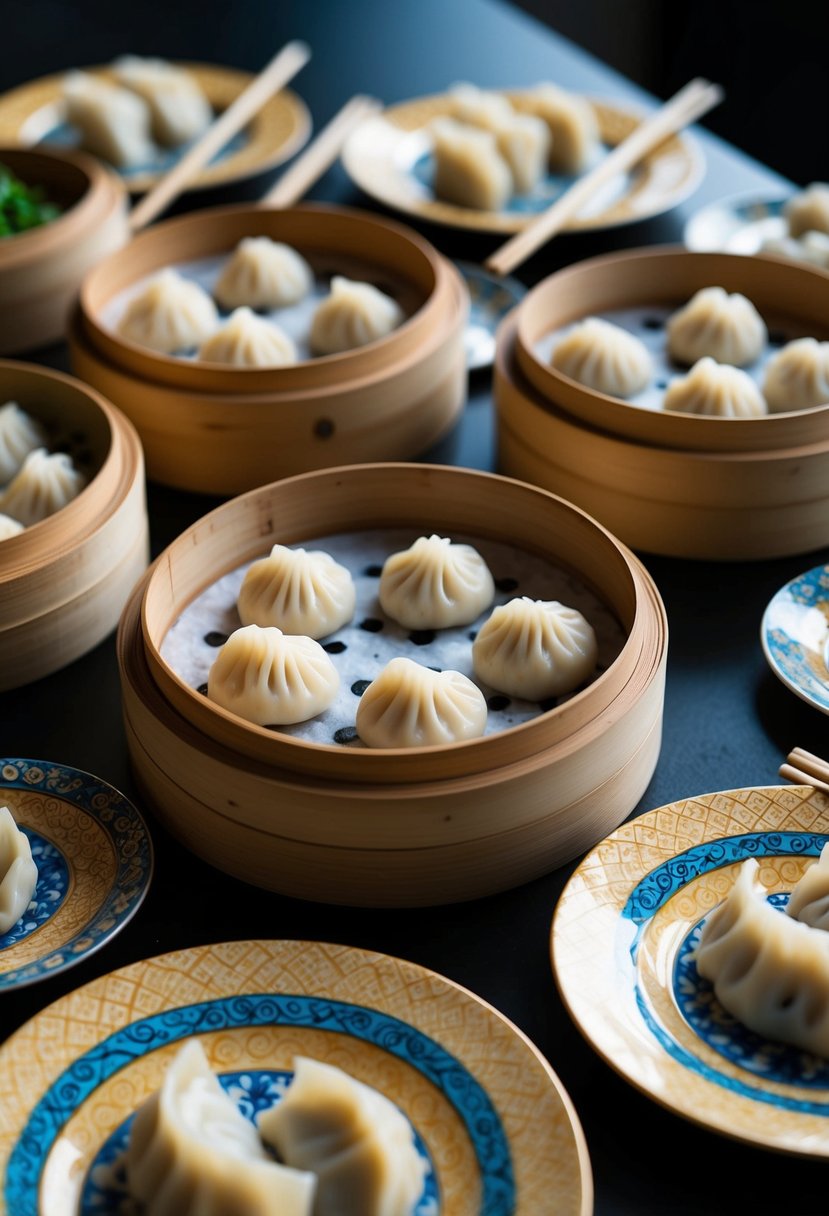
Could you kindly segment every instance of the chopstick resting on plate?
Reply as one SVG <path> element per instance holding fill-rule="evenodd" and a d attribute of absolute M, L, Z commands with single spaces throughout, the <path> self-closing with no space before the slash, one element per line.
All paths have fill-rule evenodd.
<path fill-rule="evenodd" d="M 631 168 L 668 137 L 697 120 L 719 103 L 724 95 L 723 88 L 698 77 L 688 83 L 671 99 L 645 120 L 587 174 L 578 180 L 557 200 L 522 231 L 508 241 L 486 260 L 485 266 L 496 274 L 505 275 L 514 270 L 560 230 L 610 178 Z"/>
<path fill-rule="evenodd" d="M 801 748 L 796 748 L 787 756 L 787 762 L 780 767 L 779 772 L 780 776 L 797 784 L 810 785 L 825 793 L 829 793 L 829 762 L 828 762 Z"/>
<path fill-rule="evenodd" d="M 147 226 L 176 198 L 198 172 L 228 143 L 271 97 L 287 84 L 308 61 L 311 51 L 304 42 L 292 41 L 282 49 L 218 117 L 179 161 L 135 207 L 129 217 L 130 230 L 135 233 Z"/>

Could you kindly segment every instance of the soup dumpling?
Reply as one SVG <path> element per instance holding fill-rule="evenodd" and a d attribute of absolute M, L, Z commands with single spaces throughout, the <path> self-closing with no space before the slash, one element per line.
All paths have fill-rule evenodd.
<path fill-rule="evenodd" d="M 260 310 L 276 309 L 297 303 L 309 293 L 313 284 L 313 274 L 306 260 L 291 246 L 262 236 L 245 238 L 241 241 L 226 264 L 214 288 L 214 295 L 222 307 L 229 310 L 242 306 Z"/>
<path fill-rule="evenodd" d="M 533 701 L 541 701 L 568 693 L 587 681 L 594 673 L 598 656 L 598 645 L 595 631 L 582 613 L 557 601 L 542 601 L 523 596 L 495 608 L 478 633 L 472 648 L 474 671 L 479 680 L 506 695 Z"/>
<path fill-rule="evenodd" d="M 506 205 L 512 192 L 513 180 L 509 165 L 499 150 L 495 136 L 492 132 L 442 117 L 431 124 L 435 165 L 433 187 L 436 197 L 459 206 L 478 210 L 499 211 Z"/>
<path fill-rule="evenodd" d="M 543 120 L 549 128 L 551 137 L 549 162 L 551 170 L 570 175 L 582 173 L 597 157 L 600 146 L 599 126 L 595 110 L 588 100 L 550 83 L 545 83 L 518 96 L 514 105 L 521 111 L 535 115 Z"/>
<path fill-rule="evenodd" d="M 130 301 L 118 326 L 118 333 L 128 340 L 161 354 L 171 354 L 199 347 L 217 328 L 219 321 L 217 309 L 211 297 L 198 283 L 187 279 L 171 268 L 166 268 L 153 276 Z"/>
<path fill-rule="evenodd" d="M 144 100 L 128 90 L 83 72 L 74 71 L 65 78 L 63 90 L 67 121 L 79 130 L 83 148 L 119 168 L 128 169 L 153 161 L 155 148 L 150 135 L 151 118 L 150 111 Z"/>
<path fill-rule="evenodd" d="M 644 389 L 653 377 L 653 363 L 647 348 L 637 337 L 620 327 L 599 318 L 590 317 L 576 325 L 554 348 L 551 364 L 556 370 L 591 389 L 620 398 L 632 397 Z"/>
<path fill-rule="evenodd" d="M 326 355 L 339 353 L 368 344 L 388 335 L 402 323 L 405 315 L 397 302 L 370 283 L 350 280 L 342 276 L 332 278 L 330 293 L 318 306 L 314 315 L 310 337 L 310 347 L 315 354 Z"/>
<path fill-rule="evenodd" d="M 774 412 L 807 409 L 829 402 L 829 342 L 818 342 L 815 338 L 807 337 L 789 342 L 770 360 L 766 368 L 763 391 L 770 410 Z"/>
<path fill-rule="evenodd" d="M 24 526 L 16 520 L 5 514 L 0 514 L 0 541 L 8 539 L 19 534 L 24 530 Z"/>
<path fill-rule="evenodd" d="M 448 628 L 472 623 L 493 601 L 495 589 L 492 576 L 483 558 L 471 545 L 453 543 L 449 538 L 433 535 L 418 538 L 409 548 L 392 555 L 384 562 L 379 585 L 379 600 L 385 614 L 406 628 L 416 630 Z"/>
<path fill-rule="evenodd" d="M 251 308 L 244 306 L 236 309 L 231 315 L 199 348 L 198 355 L 200 360 L 237 366 L 256 367 L 275 367 L 295 363 L 297 359 L 296 347 L 291 338 L 275 323 L 256 314 Z"/>
<path fill-rule="evenodd" d="M 69 455 L 61 452 L 50 454 L 43 448 L 38 448 L 29 454 L 15 477 L 0 496 L 0 512 L 11 517 L 27 527 L 35 524 L 54 514 L 79 495 L 86 483 L 85 477 L 75 468 Z"/>
<path fill-rule="evenodd" d="M 45 444 L 45 432 L 39 423 L 27 414 L 16 402 L 10 401 L 0 407 L 0 485 L 5 484 L 18 472 L 29 453 Z"/>
<path fill-rule="evenodd" d="M 287 635 L 275 627 L 250 624 L 234 631 L 221 648 L 208 674 L 208 698 L 225 709 L 257 725 L 287 725 L 310 720 L 331 706 L 339 689 L 339 675 L 330 658 L 317 641 L 305 636 Z"/>
<path fill-rule="evenodd" d="M 753 304 L 740 293 L 728 293 L 722 287 L 716 286 L 699 290 L 684 307 L 672 315 L 668 322 L 667 329 L 669 355 L 677 362 L 689 365 L 708 355 L 719 363 L 742 367 L 755 362 L 761 354 L 768 337 L 765 323 Z"/>
<path fill-rule="evenodd" d="M 482 90 L 473 85 L 461 84 L 451 89 L 453 115 L 458 121 L 489 131 L 495 135 L 498 150 L 509 166 L 515 192 L 523 195 L 536 187 L 544 175 L 549 157 L 551 139 L 549 129 L 543 120 L 530 114 L 518 114 L 506 97 L 498 93 Z"/>
<path fill-rule="evenodd" d="M 460 672 L 451 670 L 437 672 L 405 657 L 398 657 L 391 660 L 362 694 L 356 716 L 356 728 L 360 739 L 370 747 L 386 748 L 425 747 L 458 742 L 482 736 L 485 732 L 487 716 L 486 700 L 478 687 Z"/>
<path fill-rule="evenodd" d="M 288 634 L 298 634 L 317 639 L 328 636 L 351 620 L 355 610 L 356 592 L 350 572 L 325 552 L 289 548 L 275 543 L 268 556 L 253 563 L 245 574 L 237 601 L 237 608 L 243 625 L 275 626 Z"/>
<path fill-rule="evenodd" d="M 783 213 L 788 222 L 790 235 L 794 237 L 798 237 L 810 231 L 829 233 L 829 183 L 813 183 L 804 190 L 798 193 L 785 203 Z"/>
<path fill-rule="evenodd" d="M 141 98 L 149 106 L 153 136 L 162 145 L 175 147 L 195 139 L 205 131 L 213 119 L 213 112 L 209 101 L 192 73 L 162 59 L 125 55 L 115 61 L 113 68 L 119 83 Z"/>
<path fill-rule="evenodd" d="M 727 418 L 747 418 L 763 416 L 768 413 L 767 403 L 753 379 L 739 368 L 717 363 L 713 358 L 704 357 L 697 362 L 685 376 L 675 378 L 670 384 L 663 401 L 663 410 Z"/>

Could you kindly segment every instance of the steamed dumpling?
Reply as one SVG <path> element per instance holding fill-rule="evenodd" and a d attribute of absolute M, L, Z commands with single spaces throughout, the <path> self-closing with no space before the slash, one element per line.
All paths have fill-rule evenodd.
<path fill-rule="evenodd" d="M 379 600 L 385 614 L 409 630 L 440 629 L 472 623 L 492 602 L 495 590 L 492 576 L 483 558 L 472 546 L 454 543 L 448 538 L 433 536 L 418 538 L 410 548 L 392 555 L 384 563 L 379 586 Z"/>
<path fill-rule="evenodd" d="M 184 278 L 172 268 L 166 268 L 152 277 L 129 303 L 118 327 L 119 334 L 126 339 L 160 353 L 169 354 L 198 347 L 216 330 L 219 320 L 217 309 L 211 297 L 198 283 Z"/>
<path fill-rule="evenodd" d="M 8 539 L 22 532 L 24 529 L 23 525 L 9 516 L 4 514 L 0 514 L 0 541 Z"/>
<path fill-rule="evenodd" d="M 787 914 L 799 921 L 822 931 L 829 931 L 829 842 L 823 846 L 819 859 L 807 868 L 802 877 L 791 893 L 786 909 Z"/>
<path fill-rule="evenodd" d="M 294 1077 L 283 1099 L 260 1117 L 258 1127 L 263 1138 L 290 1167 L 312 1171 L 318 1177 L 314 1216 L 411 1216 L 423 1188 L 424 1166 L 415 1146 L 412 1130 L 406 1118 L 388 1098 L 334 1066 L 298 1056 L 294 1062 Z"/>
<path fill-rule="evenodd" d="M 139 1107 L 131 1128 L 125 1163 L 128 1190 L 133 1199 L 138 1200 L 147 1216 L 291 1216 L 312 1216 L 316 1182 L 313 1174 L 276 1163 L 267 1153 L 252 1122 L 248 1121 L 213 1073 L 198 1039 L 187 1040 L 167 1068 L 160 1090 Z"/>
<path fill-rule="evenodd" d="M 829 234 L 818 231 L 808 231 L 798 238 L 789 236 L 765 238 L 760 248 L 761 253 L 772 254 L 824 268 L 829 268 Z"/>
<path fill-rule="evenodd" d="M 356 593 L 350 572 L 325 552 L 288 548 L 276 543 L 267 557 L 253 563 L 246 573 L 238 596 L 237 607 L 243 625 L 275 626 L 288 634 L 301 634 L 316 639 L 328 636 L 347 623 L 355 613 Z"/>
<path fill-rule="evenodd" d="M 294 249 L 287 244 L 276 242 L 265 236 L 244 238 L 236 248 L 223 270 L 214 289 L 214 295 L 222 307 L 229 310 L 242 306 L 260 310 L 276 309 L 297 303 L 309 293 L 313 284 L 313 274 L 306 260 Z"/>
<path fill-rule="evenodd" d="M 670 318 L 667 328 L 669 355 L 679 363 L 692 364 L 707 355 L 719 362 L 741 367 L 755 362 L 762 352 L 768 336 L 765 324 L 753 304 L 744 296 L 738 293 L 729 294 L 721 287 L 712 287 L 699 290 L 687 304 Z"/>
<path fill-rule="evenodd" d="M 829 233 L 829 183 L 812 183 L 808 188 L 789 199 L 783 209 L 783 213 L 788 222 L 790 234 L 795 237 L 810 231 Z"/>
<path fill-rule="evenodd" d="M 663 409 L 671 411 L 728 418 L 742 418 L 757 417 L 767 414 L 768 410 L 764 397 L 751 377 L 745 372 L 733 366 L 718 364 L 713 358 L 703 357 L 695 364 L 687 375 L 675 378 L 668 387 L 663 403 Z"/>
<path fill-rule="evenodd" d="M 628 398 L 643 390 L 653 377 L 653 366 L 651 357 L 643 343 L 635 336 L 622 328 L 599 318 L 590 317 L 576 325 L 567 336 L 557 343 L 550 362 L 556 370 L 591 389 L 616 397 Z"/>
<path fill-rule="evenodd" d="M 132 168 L 151 161 L 156 153 L 150 134 L 151 114 L 145 101 L 130 91 L 83 72 L 73 71 L 65 78 L 63 90 L 67 121 L 80 132 L 82 145 L 86 150 L 104 159 L 119 168 Z"/>
<path fill-rule="evenodd" d="M 45 433 L 42 427 L 15 402 L 11 401 L 0 407 L 0 485 L 5 484 L 18 472 L 28 454 L 45 443 Z"/>
<path fill-rule="evenodd" d="M 208 674 L 208 698 L 227 710 L 257 725 L 286 725 L 305 721 L 321 713 L 333 703 L 339 686 L 339 676 L 330 658 L 316 640 L 303 636 L 289 636 L 276 627 L 262 627 L 252 624 L 233 631 L 221 649 Z"/>
<path fill-rule="evenodd" d="M 595 632 L 582 613 L 557 601 L 537 601 L 521 596 L 495 608 L 478 633 L 472 648 L 474 672 L 481 681 L 507 695 L 533 701 L 541 701 L 570 692 L 593 676 L 598 656 L 598 646 Z"/>
<path fill-rule="evenodd" d="M 829 342 L 818 342 L 815 338 L 807 337 L 787 343 L 771 360 L 766 369 L 763 392 L 770 410 L 778 412 L 811 408 L 829 402 Z"/>
<path fill-rule="evenodd" d="M 600 145 L 599 127 L 595 111 L 586 99 L 547 82 L 521 95 L 515 101 L 517 109 L 540 117 L 549 128 L 551 139 L 549 159 L 550 169 L 566 174 L 578 174 L 584 171 L 597 156 Z"/>
<path fill-rule="evenodd" d="M 459 121 L 489 131 L 495 135 L 498 150 L 508 165 L 512 176 L 514 191 L 520 194 L 527 193 L 537 186 L 546 171 L 550 150 L 551 139 L 549 129 L 543 120 L 532 115 L 516 113 L 508 99 L 498 93 L 486 91 L 468 84 L 454 86 L 450 93 L 454 117 Z"/>
<path fill-rule="evenodd" d="M 74 466 L 69 455 L 61 452 L 50 454 L 42 447 L 29 454 L 19 472 L 0 496 L 0 512 L 13 518 L 25 526 L 30 526 L 47 518 L 68 504 L 79 494 L 86 484 L 86 479 Z"/>
<path fill-rule="evenodd" d="M 330 294 L 319 305 L 314 315 L 310 338 L 311 349 L 317 354 L 324 355 L 339 353 L 365 345 L 388 335 L 403 322 L 404 314 L 397 302 L 370 283 L 354 281 L 336 275 L 332 280 Z"/>
<path fill-rule="evenodd" d="M 275 367 L 295 363 L 297 359 L 297 350 L 292 340 L 277 324 L 254 313 L 251 308 L 242 306 L 236 309 L 225 323 L 200 346 L 198 356 L 200 360 L 237 366 L 258 367 Z"/>
<path fill-rule="evenodd" d="M 486 727 L 487 707 L 484 696 L 473 682 L 456 670 L 436 672 L 403 656 L 390 661 L 362 695 L 356 715 L 356 728 L 360 739 L 370 747 L 389 748 L 420 747 L 451 743 L 483 736 Z"/>
<path fill-rule="evenodd" d="M 509 165 L 500 152 L 494 133 L 442 117 L 431 124 L 435 167 L 433 189 L 438 198 L 462 207 L 499 212 L 506 204 L 512 192 L 513 180 Z"/>
<path fill-rule="evenodd" d="M 214 118 L 210 103 L 194 76 L 189 72 L 162 59 L 125 55 L 115 61 L 113 68 L 119 83 L 144 100 L 150 111 L 153 137 L 162 145 L 174 147 L 195 139 L 204 132 Z"/>
<path fill-rule="evenodd" d="M 23 916 L 33 896 L 37 880 L 37 867 L 32 857 L 30 844 L 27 836 L 18 827 L 8 807 L 0 807 L 0 935 L 6 934 Z"/>

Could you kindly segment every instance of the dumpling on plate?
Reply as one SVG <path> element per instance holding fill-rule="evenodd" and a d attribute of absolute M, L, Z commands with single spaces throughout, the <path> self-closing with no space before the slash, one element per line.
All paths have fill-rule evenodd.
<path fill-rule="evenodd" d="M 517 110 L 540 117 L 548 126 L 551 136 L 549 164 L 552 171 L 573 175 L 583 173 L 596 158 L 600 149 L 600 135 L 596 112 L 588 100 L 551 83 L 544 83 L 517 96 L 515 103 Z"/>
<path fill-rule="evenodd" d="M 175 147 L 195 139 L 204 132 L 213 119 L 212 107 L 193 74 L 163 59 L 125 55 L 114 61 L 113 70 L 120 84 L 144 100 L 150 110 L 152 133 L 159 144 Z"/>
<path fill-rule="evenodd" d="M 525 194 L 537 186 L 545 173 L 549 157 L 551 137 L 546 123 L 536 116 L 517 113 L 508 99 L 500 93 L 480 89 L 470 84 L 458 84 L 450 92 L 453 117 L 459 122 L 478 127 L 495 135 L 498 150 L 510 168 L 515 193 Z"/>
<path fill-rule="evenodd" d="M 495 134 L 449 118 L 435 119 L 431 125 L 435 166 L 433 186 L 436 197 L 462 207 L 491 211 L 498 211 L 504 208 L 512 193 L 513 179 L 509 165 L 499 150 Z"/>
<path fill-rule="evenodd" d="M 155 157 L 155 148 L 151 136 L 151 113 L 145 101 L 128 90 L 83 72 L 73 71 L 65 78 L 63 90 L 67 122 L 79 131 L 83 148 L 119 168 L 129 169 L 150 162 Z"/>

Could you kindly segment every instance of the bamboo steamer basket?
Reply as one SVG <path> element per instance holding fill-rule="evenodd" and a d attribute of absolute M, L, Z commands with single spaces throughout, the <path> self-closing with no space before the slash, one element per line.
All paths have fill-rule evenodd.
<path fill-rule="evenodd" d="M 148 563 L 148 538 L 143 458 L 137 434 L 129 422 L 101 396 L 67 375 L 28 365 L 0 360 L 0 401 L 13 399 L 48 426 L 51 439 L 74 438 L 89 450 L 88 483 L 77 498 L 53 515 L 0 544 L 0 689 L 13 688 L 54 671 L 98 644 L 115 627 L 129 591 Z"/>
<path fill-rule="evenodd" d="M 700 289 L 714 285 L 748 296 L 770 327 L 825 340 L 829 335 L 829 273 L 773 257 L 752 257 L 722 253 L 699 253 L 671 247 L 636 250 L 594 258 L 569 266 L 544 280 L 526 296 L 517 309 L 514 346 L 515 365 L 541 398 L 592 427 L 642 443 L 666 448 L 717 453 L 775 453 L 825 444 L 829 435 L 829 405 L 753 418 L 724 418 L 645 409 L 583 386 L 552 367 L 538 352 L 537 345 L 544 335 L 582 318 L 615 309 L 663 305 L 679 309 Z"/>
<path fill-rule="evenodd" d="M 453 427 L 466 398 L 464 338 L 469 296 L 455 268 L 420 237 L 398 224 L 344 208 L 312 206 L 283 210 L 251 206 L 213 209 L 163 223 L 139 235 L 128 247 L 100 264 L 85 280 L 69 337 L 74 370 L 113 399 L 134 422 L 142 439 L 150 478 L 197 492 L 233 494 L 290 474 L 372 458 L 410 458 L 428 449 Z M 229 252 L 244 236 L 266 235 L 296 246 L 315 266 L 392 285 L 410 312 L 408 320 L 384 339 L 354 350 L 276 368 L 242 368 L 173 358 L 151 352 L 121 338 L 101 319 L 110 300 L 139 279 L 164 266 Z"/>
<path fill-rule="evenodd" d="M 512 313 L 500 328 L 494 378 L 500 469 L 563 496 L 595 516 L 632 548 L 663 555 L 708 560 L 757 560 L 806 553 L 829 544 L 829 439 L 798 447 L 752 451 L 695 451 L 640 443 L 588 426 L 542 397 L 519 370 L 516 349 L 516 317 Z"/>
<path fill-rule="evenodd" d="M 347 468 L 298 477 L 249 493 L 210 513 L 164 552 L 125 610 L 117 640 L 126 730 L 136 776 L 168 828 L 202 857 L 235 875 L 287 894 L 341 903 L 416 905 L 472 898 L 527 880 L 566 861 L 627 815 L 642 794 L 656 763 L 660 744 L 667 629 L 659 593 L 638 561 L 600 526 L 570 505 L 530 486 L 466 470 L 391 464 Z M 190 599 L 224 573 L 279 541 L 298 542 L 328 533 L 407 525 L 461 532 L 519 545 L 574 571 L 612 608 L 628 638 L 618 658 L 596 681 L 571 700 L 521 726 L 488 737 L 445 747 L 379 750 L 334 748 L 260 730 L 213 705 L 182 683 L 157 653 L 164 633 Z M 499 512 L 484 509 L 497 493 Z"/>
<path fill-rule="evenodd" d="M 15 147 L 0 147 L 0 161 L 29 185 L 42 185 L 48 198 L 63 207 L 63 213 L 50 223 L 0 241 L 0 354 L 18 354 L 61 340 L 70 308 L 87 271 L 98 262 L 128 242 L 127 195 L 119 177 L 94 158 L 78 153 L 35 150 Z"/>

